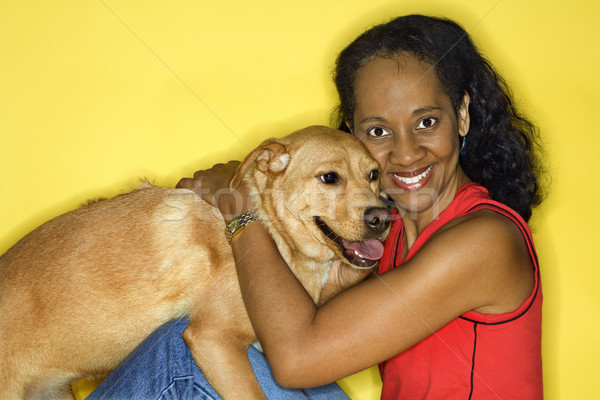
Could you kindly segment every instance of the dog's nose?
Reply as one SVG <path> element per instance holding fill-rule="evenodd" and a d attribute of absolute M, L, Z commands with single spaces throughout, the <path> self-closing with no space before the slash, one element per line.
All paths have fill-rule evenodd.
<path fill-rule="evenodd" d="M 390 223 L 391 214 L 387 208 L 379 207 L 374 207 L 366 210 L 364 215 L 364 219 L 367 226 L 372 230 L 378 233 L 383 233 L 388 227 Z"/>

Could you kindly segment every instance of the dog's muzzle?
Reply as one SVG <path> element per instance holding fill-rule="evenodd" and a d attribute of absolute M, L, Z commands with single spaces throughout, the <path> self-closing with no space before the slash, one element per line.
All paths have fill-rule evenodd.
<path fill-rule="evenodd" d="M 350 241 L 338 236 L 320 217 L 315 217 L 315 223 L 327 238 L 336 244 L 347 261 L 356 268 L 371 268 L 378 264 L 379 260 L 383 254 L 383 245 L 378 239 L 369 239 L 362 241 Z M 390 213 L 388 209 L 375 207 L 366 210 L 364 216 L 365 224 L 370 231 L 369 237 L 381 237 L 390 225 Z"/>

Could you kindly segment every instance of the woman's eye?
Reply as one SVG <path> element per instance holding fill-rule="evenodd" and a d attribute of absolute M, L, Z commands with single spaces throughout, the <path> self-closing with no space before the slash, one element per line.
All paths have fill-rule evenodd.
<path fill-rule="evenodd" d="M 437 122 L 438 121 L 434 118 L 429 117 L 422 119 L 419 123 L 416 129 L 428 129 L 433 127 Z"/>
<path fill-rule="evenodd" d="M 377 169 L 373 170 L 372 170 L 369 175 L 369 179 L 370 181 L 374 181 L 378 179 L 379 177 L 379 170 L 375 170 Z"/>
<path fill-rule="evenodd" d="M 323 182 L 327 184 L 332 184 L 337 182 L 339 178 L 338 179 L 338 175 L 334 172 L 330 172 L 319 176 L 319 179 Z"/>
<path fill-rule="evenodd" d="M 384 128 L 379 127 L 375 127 L 368 130 L 367 129 L 367 133 L 369 136 L 376 137 L 381 137 L 389 135 L 389 131 L 388 133 Z"/>

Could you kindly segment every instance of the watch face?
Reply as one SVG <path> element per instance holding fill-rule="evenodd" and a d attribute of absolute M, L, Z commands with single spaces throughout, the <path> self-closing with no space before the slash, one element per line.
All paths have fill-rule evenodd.
<path fill-rule="evenodd" d="M 231 241 L 234 236 L 236 232 L 240 230 L 252 222 L 256 221 L 258 218 L 254 211 L 249 211 L 236 218 L 235 218 L 228 223 L 225 230 L 225 235 L 230 245 Z"/>
<path fill-rule="evenodd" d="M 236 232 L 237 230 L 254 221 L 258 219 L 254 212 L 250 211 L 250 212 L 245 213 L 238 217 L 231 220 L 227 226 L 227 230 L 232 234 Z"/>
<path fill-rule="evenodd" d="M 229 230 L 233 233 L 234 232 L 241 227 L 241 222 L 240 218 L 236 218 L 230 222 L 228 226 Z"/>

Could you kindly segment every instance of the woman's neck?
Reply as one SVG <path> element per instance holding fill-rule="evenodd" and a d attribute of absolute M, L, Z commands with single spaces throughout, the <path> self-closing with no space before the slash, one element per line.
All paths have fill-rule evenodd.
<path fill-rule="evenodd" d="M 456 180 L 448 186 L 444 192 L 437 196 L 432 205 L 426 209 L 415 211 L 408 210 L 398 207 L 398 210 L 401 217 L 404 228 L 405 249 L 409 250 L 416 241 L 419 236 L 426 228 L 433 221 L 451 204 L 460 188 L 465 184 L 472 181 L 463 173 Z"/>

